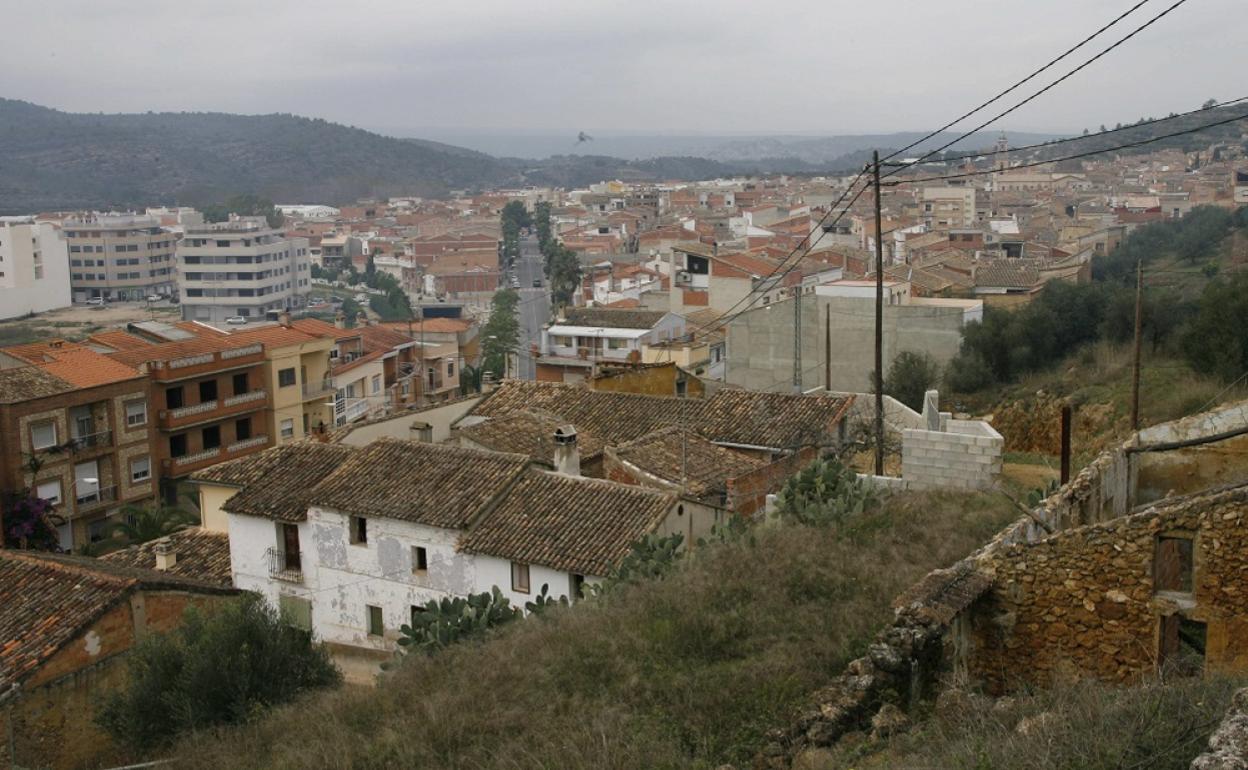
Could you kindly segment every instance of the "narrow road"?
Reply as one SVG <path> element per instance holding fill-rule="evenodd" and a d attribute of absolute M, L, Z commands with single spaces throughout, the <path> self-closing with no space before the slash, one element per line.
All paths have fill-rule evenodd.
<path fill-rule="evenodd" d="M 536 237 L 523 238 L 520 245 L 521 252 L 515 268 L 507 281 L 515 279 L 520 297 L 518 310 L 520 325 L 520 341 L 518 351 L 518 371 L 515 375 L 520 379 L 532 380 L 536 378 L 535 362 L 530 351 L 533 345 L 540 345 L 542 327 L 548 322 L 550 314 L 550 300 L 543 269 L 543 260 Z M 540 281 L 540 286 L 534 287 L 534 281 Z"/>

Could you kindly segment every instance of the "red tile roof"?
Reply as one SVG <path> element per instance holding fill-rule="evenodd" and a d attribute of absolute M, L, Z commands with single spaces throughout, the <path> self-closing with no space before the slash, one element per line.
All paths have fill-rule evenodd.
<path fill-rule="evenodd" d="M 57 339 L 3 349 L 5 353 L 25 361 L 78 388 L 90 388 L 144 377 L 135 367 L 125 365 L 86 346 Z"/>

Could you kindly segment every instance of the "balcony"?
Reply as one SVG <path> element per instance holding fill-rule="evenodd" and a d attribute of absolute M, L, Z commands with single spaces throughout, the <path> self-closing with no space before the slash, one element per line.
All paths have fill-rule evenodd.
<path fill-rule="evenodd" d="M 159 419 L 160 427 L 167 430 L 180 428 L 199 423 L 210 422 L 236 415 L 254 411 L 263 407 L 268 394 L 266 390 L 260 389 L 220 399 L 216 399 L 173 409 L 159 411 Z"/>
<path fill-rule="evenodd" d="M 84 453 L 104 448 L 111 447 L 112 443 L 111 431 L 107 430 L 88 434 L 72 437 L 67 444 L 70 451 L 75 454 Z"/>
<path fill-rule="evenodd" d="M 265 555 L 268 562 L 270 577 L 277 580 L 295 583 L 303 583 L 301 552 L 290 552 L 274 548 L 268 548 Z"/>
<path fill-rule="evenodd" d="M 232 443 L 227 446 L 227 452 L 231 454 L 236 454 L 252 448 L 268 445 L 269 439 L 267 435 L 259 435 L 246 439 L 237 441 Z"/>
<path fill-rule="evenodd" d="M 335 387 L 332 379 L 327 379 L 311 382 L 304 382 L 302 386 L 302 391 L 303 399 L 307 400 L 327 396 L 335 391 Z"/>
<path fill-rule="evenodd" d="M 116 487 L 110 486 L 108 487 L 98 487 L 93 490 L 82 489 L 77 491 L 75 495 L 76 508 L 79 512 L 93 509 L 116 501 Z"/>

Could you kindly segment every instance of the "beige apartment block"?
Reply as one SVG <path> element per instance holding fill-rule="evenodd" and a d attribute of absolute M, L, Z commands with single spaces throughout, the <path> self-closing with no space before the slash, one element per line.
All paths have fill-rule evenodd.
<path fill-rule="evenodd" d="M 66 219 L 61 227 L 68 245 L 71 290 L 75 302 L 101 298 L 108 301 L 128 301 L 141 300 L 148 296 L 167 296 L 173 294 L 176 287 L 174 254 L 176 242 L 176 235 L 162 227 L 156 217 L 141 215 L 92 214 Z"/>

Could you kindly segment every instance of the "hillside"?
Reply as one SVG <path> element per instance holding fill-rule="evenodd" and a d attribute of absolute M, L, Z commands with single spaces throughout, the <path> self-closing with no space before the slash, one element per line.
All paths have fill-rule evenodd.
<path fill-rule="evenodd" d="M 436 195 L 455 187 L 505 183 L 514 177 L 513 168 L 487 155 L 430 142 L 399 140 L 320 120 L 287 115 L 242 116 L 217 113 L 160 113 L 96 115 L 68 113 L 14 100 L 0 99 L 0 214 L 75 208 L 111 208 L 170 203 L 201 205 L 244 192 L 253 192 L 277 201 L 342 202 L 362 197 L 401 193 Z"/>
<path fill-rule="evenodd" d="M 706 547 L 665 579 L 509 626 L 485 643 L 463 643 L 431 657 L 410 657 L 375 690 L 349 689 L 305 698 L 247 726 L 195 735 L 159 756 L 177 756 L 179 768 L 298 767 L 623 768 L 749 766 L 767 731 L 788 721 L 794 709 L 865 648 L 875 632 L 892 618 L 891 599 L 932 567 L 947 565 L 968 554 L 1018 513 L 1003 496 L 932 493 L 896 498 L 839 530 L 789 525 L 757 529 L 751 538 Z"/>

